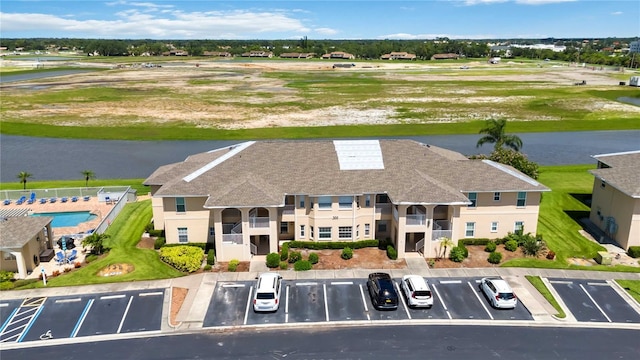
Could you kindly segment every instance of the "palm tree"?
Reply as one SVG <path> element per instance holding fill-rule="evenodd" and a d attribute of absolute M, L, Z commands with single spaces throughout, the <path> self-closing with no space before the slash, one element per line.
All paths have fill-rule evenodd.
<path fill-rule="evenodd" d="M 88 182 L 90 179 L 94 179 L 96 178 L 95 173 L 91 170 L 84 170 L 81 172 L 85 179 L 85 187 L 88 187 Z"/>
<path fill-rule="evenodd" d="M 32 177 L 32 174 L 24 171 L 21 171 L 17 176 L 17 178 L 19 178 L 21 183 L 23 183 L 23 189 L 26 190 L 26 186 L 27 180 L 28 178 Z"/>
<path fill-rule="evenodd" d="M 514 135 L 505 134 L 506 120 L 502 119 L 489 119 L 484 127 L 478 132 L 481 134 L 487 134 L 477 141 L 477 147 L 479 147 L 486 143 L 494 143 L 494 150 L 498 150 L 504 146 L 511 148 L 516 151 L 518 151 L 523 147 L 522 141 L 518 136 Z"/>
<path fill-rule="evenodd" d="M 446 255 L 447 248 L 449 248 L 453 246 L 454 244 L 452 240 L 448 237 L 444 237 L 440 239 L 440 246 L 443 250 L 441 254 L 441 258 L 444 258 Z"/>

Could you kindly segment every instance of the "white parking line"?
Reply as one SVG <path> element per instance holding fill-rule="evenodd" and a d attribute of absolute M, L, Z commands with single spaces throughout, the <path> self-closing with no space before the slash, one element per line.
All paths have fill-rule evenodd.
<path fill-rule="evenodd" d="M 148 296 L 154 296 L 163 295 L 163 292 L 150 292 L 148 293 L 141 293 L 137 295 L 141 297 Z"/>
<path fill-rule="evenodd" d="M 344 281 L 340 282 L 331 282 L 331 285 L 353 285 L 353 282 L 351 281 Z"/>
<path fill-rule="evenodd" d="M 55 301 L 55 303 L 64 303 L 77 302 L 81 301 L 81 298 L 75 298 L 71 299 L 60 299 Z"/>
<path fill-rule="evenodd" d="M 436 294 L 438 299 L 446 312 L 446 313 L 450 320 L 452 319 L 452 317 L 441 297 L 439 293 L 435 284 L 430 285 L 432 286 Z"/>
<path fill-rule="evenodd" d="M 245 287 L 245 284 L 223 284 L 222 287 L 225 288 L 241 288 Z"/>
<path fill-rule="evenodd" d="M 0 307 L 7 307 L 10 305 L 7 303 L 0 303 Z"/>
<path fill-rule="evenodd" d="M 463 282 L 460 280 L 440 280 L 439 283 L 442 284 L 460 284 Z"/>
<path fill-rule="evenodd" d="M 301 283 L 296 283 L 296 286 L 311 286 L 319 284 L 316 282 L 303 282 Z"/>
<path fill-rule="evenodd" d="M 113 299 L 119 298 L 123 298 L 126 296 L 123 294 L 121 295 L 116 295 L 106 296 L 102 296 L 98 299 L 102 300 Z"/>
<path fill-rule="evenodd" d="M 121 331 L 122 327 L 127 315 L 131 305 L 133 298 L 133 296 L 131 296 L 128 303 L 122 318 L 118 328 L 117 331 L 118 335 Z"/>
<path fill-rule="evenodd" d="M 587 282 L 587 285 L 594 286 L 611 286 L 608 283 L 604 282 Z"/>
<path fill-rule="evenodd" d="M 250 289 L 248 296 L 247 302 L 244 319 L 244 325 L 248 324 L 247 323 L 248 316 L 249 310 L 251 304 L 251 300 L 252 294 L 253 286 L 251 286 Z"/>
<path fill-rule="evenodd" d="M 70 338 L 75 338 L 81 327 L 83 323 L 86 318 L 86 316 L 90 310 L 94 301 L 94 299 L 90 299 L 85 308 L 82 314 L 80 319 L 77 323 L 71 334 Z"/>
<path fill-rule="evenodd" d="M 401 300 L 404 307 L 406 313 L 409 319 L 413 319 L 412 318 L 408 309 L 408 307 L 405 301 L 405 299 L 403 295 L 402 297 L 402 292 L 397 282 L 394 281 L 394 282 L 398 296 Z"/>
<path fill-rule="evenodd" d="M 580 286 L 582 289 L 593 303 L 599 310 L 604 316 L 608 321 L 608 322 L 612 322 L 612 321 L 603 310 L 596 302 L 583 286 L 581 283 Z"/>
<path fill-rule="evenodd" d="M 289 311 L 288 304 L 289 306 L 289 301 L 286 301 L 285 308 L 285 323 L 288 323 L 288 315 Z M 288 300 L 289 296 L 289 292 L 290 286 L 288 285 L 286 286 L 285 299 Z"/>
<path fill-rule="evenodd" d="M 363 303 L 365 311 L 367 314 L 367 320 L 371 320 L 368 312 L 368 308 L 365 297 L 363 289 L 362 284 L 359 284 L 359 286 Z"/>
<path fill-rule="evenodd" d="M 494 319 L 492 315 L 489 311 L 484 302 L 480 297 L 477 292 L 475 287 L 469 282 L 467 282 L 472 291 L 475 295 L 478 300 L 484 309 L 491 319 L 491 320 L 495 320 Z"/>
<path fill-rule="evenodd" d="M 327 323 L 329 320 L 328 301 L 327 298 L 327 291 L 326 284 L 323 284 L 324 300 L 325 312 L 325 316 Z"/>
<path fill-rule="evenodd" d="M 553 280 L 548 281 L 553 284 L 565 284 L 569 285 L 574 283 L 571 281 L 567 281 Z"/>

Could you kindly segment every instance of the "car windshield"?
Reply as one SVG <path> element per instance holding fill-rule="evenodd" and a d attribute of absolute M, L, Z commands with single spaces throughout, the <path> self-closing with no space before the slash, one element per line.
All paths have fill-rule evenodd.
<path fill-rule="evenodd" d="M 257 293 L 256 298 L 259 299 L 263 300 L 274 299 L 275 297 L 274 293 Z"/>
<path fill-rule="evenodd" d="M 499 293 L 499 297 L 504 300 L 510 300 L 516 297 L 514 295 L 513 293 Z"/>

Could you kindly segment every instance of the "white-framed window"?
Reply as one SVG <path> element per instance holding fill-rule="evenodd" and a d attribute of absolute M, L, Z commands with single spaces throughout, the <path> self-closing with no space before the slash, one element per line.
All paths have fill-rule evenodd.
<path fill-rule="evenodd" d="M 371 196 L 370 194 L 366 194 L 365 197 L 365 207 L 370 207 L 371 205 Z"/>
<path fill-rule="evenodd" d="M 493 200 L 497 202 L 500 201 L 501 197 L 501 193 L 499 192 L 495 192 L 494 191 Z"/>
<path fill-rule="evenodd" d="M 315 234 L 314 231 L 314 227 L 312 226 L 310 226 L 310 239 L 314 239 Z"/>
<path fill-rule="evenodd" d="M 331 239 L 332 237 L 332 228 L 330 227 L 319 227 L 319 233 L 318 238 L 321 239 Z"/>
<path fill-rule="evenodd" d="M 359 236 L 359 230 L 360 226 L 358 223 L 356 226 L 356 238 L 359 238 L 360 234 Z"/>
<path fill-rule="evenodd" d="M 339 208 L 342 209 L 351 209 L 353 206 L 353 197 L 351 196 L 340 196 L 339 199 Z"/>
<path fill-rule="evenodd" d="M 303 238 L 305 237 L 305 225 L 300 225 L 300 237 Z"/>
<path fill-rule="evenodd" d="M 466 224 L 465 233 L 465 237 L 469 238 L 474 237 L 475 233 L 475 222 L 467 222 Z"/>
<path fill-rule="evenodd" d="M 187 243 L 188 241 L 188 229 L 185 227 L 179 227 L 177 228 L 178 232 L 178 241 L 181 243 Z"/>
<path fill-rule="evenodd" d="M 183 197 L 177 197 L 176 199 L 175 197 L 176 212 L 178 213 L 182 213 L 186 212 L 185 198 Z"/>
<path fill-rule="evenodd" d="M 342 239 L 350 239 L 352 236 L 352 227 L 350 226 L 340 226 L 339 229 L 339 238 Z"/>
<path fill-rule="evenodd" d="M 364 234 L 366 237 L 370 236 L 370 224 L 366 223 L 368 224 L 363 225 L 365 226 L 364 229 Z"/>
<path fill-rule="evenodd" d="M 526 201 L 527 193 L 525 192 L 518 192 L 517 197 L 517 207 L 525 207 L 526 205 Z"/>
<path fill-rule="evenodd" d="M 215 227 L 209 227 L 209 236 L 211 237 L 215 236 Z"/>
<path fill-rule="evenodd" d="M 524 221 L 516 221 L 514 224 L 514 232 L 519 232 L 523 231 L 524 227 Z"/>
<path fill-rule="evenodd" d="M 289 232 L 288 222 L 281 222 L 280 225 L 280 234 L 288 234 Z"/>
<path fill-rule="evenodd" d="M 299 195 L 299 208 L 305 208 L 305 196 L 301 195 L 300 197 Z"/>
<path fill-rule="evenodd" d="M 331 209 L 332 201 L 332 200 L 331 196 L 320 196 L 322 197 L 318 197 L 318 205 L 319 209 Z"/>
<path fill-rule="evenodd" d="M 498 222 L 493 222 L 492 221 L 490 230 L 493 234 L 494 233 L 498 231 Z"/>
<path fill-rule="evenodd" d="M 471 202 L 472 203 L 467 206 L 470 208 L 475 208 L 477 205 L 477 193 L 473 192 L 472 192 L 468 194 L 468 198 Z"/>

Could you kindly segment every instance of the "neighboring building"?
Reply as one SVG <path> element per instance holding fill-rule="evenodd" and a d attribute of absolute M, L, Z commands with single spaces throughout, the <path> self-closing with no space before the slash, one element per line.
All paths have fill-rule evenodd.
<path fill-rule="evenodd" d="M 232 54 L 228 52 L 210 51 L 204 51 L 203 54 L 203 56 L 220 57 L 232 57 Z"/>
<path fill-rule="evenodd" d="M 48 256 L 42 261 L 49 261 L 53 256 L 53 235 L 51 224 L 54 217 L 13 216 L 0 218 L 0 270 L 16 272 L 18 278 L 23 279 L 31 272 L 39 266 L 41 256 Z"/>
<path fill-rule="evenodd" d="M 220 261 L 249 260 L 252 256 L 276 252 L 283 241 L 297 240 L 318 241 L 354 241 L 370 239 L 389 239 L 396 245 L 400 259 L 408 252 L 421 252 L 424 257 L 433 258 L 439 253 L 441 239 L 447 237 L 456 242 L 464 238 L 499 238 L 524 227 L 526 232 L 536 233 L 541 193 L 550 189 L 510 167 L 486 160 L 470 160 L 459 153 L 409 140 L 342 140 L 338 141 L 265 141 L 244 143 L 190 156 L 184 161 L 160 167 L 143 182 L 151 188 L 154 225 L 156 229 L 164 229 L 167 243 L 215 243 L 216 255 Z"/>
<path fill-rule="evenodd" d="M 241 54 L 242 57 L 262 57 L 271 58 L 273 57 L 273 53 L 269 51 L 257 50 L 252 50 L 254 51 L 246 52 Z"/>
<path fill-rule="evenodd" d="M 188 51 L 184 50 L 178 50 L 172 49 L 174 50 L 167 51 L 162 53 L 162 56 L 189 56 L 189 55 Z"/>
<path fill-rule="evenodd" d="M 442 54 L 436 54 L 431 57 L 431 60 L 448 60 L 452 59 L 456 60 L 459 59 L 459 55 L 458 54 L 450 53 L 444 53 Z"/>
<path fill-rule="evenodd" d="M 292 53 L 282 53 L 280 56 L 280 58 L 289 58 L 308 59 L 313 58 L 315 55 L 315 53 L 299 53 L 296 52 Z"/>
<path fill-rule="evenodd" d="M 344 52 L 330 52 L 332 53 L 322 55 L 321 59 L 355 59 L 355 56 L 351 54 Z"/>
<path fill-rule="evenodd" d="M 629 52 L 632 53 L 640 53 L 640 41 L 632 41 L 630 44 L 629 48 Z"/>
<path fill-rule="evenodd" d="M 589 171 L 595 176 L 592 194 L 590 221 L 596 225 L 610 238 L 616 241 L 622 248 L 627 249 L 631 246 L 640 246 L 640 150 L 627 152 L 596 155 L 592 156 L 598 161 L 597 169 Z"/>
<path fill-rule="evenodd" d="M 405 52 L 390 52 L 392 53 L 382 55 L 381 58 L 383 60 L 416 60 L 416 55 Z"/>

